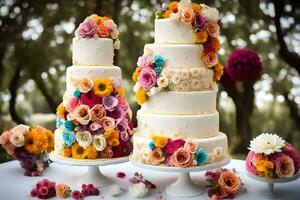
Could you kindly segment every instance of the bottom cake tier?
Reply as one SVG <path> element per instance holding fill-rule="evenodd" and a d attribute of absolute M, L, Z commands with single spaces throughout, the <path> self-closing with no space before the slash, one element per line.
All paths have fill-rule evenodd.
<path fill-rule="evenodd" d="M 138 162 L 146 164 L 155 165 L 161 165 L 173 167 L 183 167 L 200 166 L 213 163 L 220 162 L 228 157 L 228 149 L 227 136 L 223 133 L 220 132 L 217 136 L 201 139 L 191 139 L 187 140 L 183 138 L 168 138 L 164 136 L 154 135 L 150 138 L 146 138 L 139 135 L 138 133 L 133 136 L 133 144 L 134 146 L 132 155 L 132 159 Z"/>

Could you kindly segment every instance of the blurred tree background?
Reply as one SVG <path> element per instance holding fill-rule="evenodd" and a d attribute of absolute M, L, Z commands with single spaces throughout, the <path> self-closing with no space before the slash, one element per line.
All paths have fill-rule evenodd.
<path fill-rule="evenodd" d="M 123 76 L 123 83 L 134 114 L 138 108 L 133 97 L 131 75 L 135 69 L 138 56 L 142 54 L 144 44 L 153 42 L 154 30 L 154 12 L 163 1 L 155 0 L 91 0 L 87 1 L 81 0 L 0 0 L 0 71 L 0 110 L 1 114 L 0 131 L 10 128 L 18 123 L 35 124 L 40 124 L 55 130 L 55 114 L 56 107 L 61 101 L 65 86 L 65 76 L 66 68 L 71 65 L 71 44 L 75 29 L 84 18 L 93 13 L 100 15 L 106 15 L 114 19 L 118 25 L 122 47 L 117 53 L 115 59 L 115 64 L 122 68 Z M 261 79 L 253 84 L 243 83 L 235 83 L 235 89 L 230 88 L 230 81 L 223 80 L 219 88 L 218 108 L 220 112 L 221 131 L 227 133 L 231 150 L 235 155 L 246 152 L 249 139 L 262 132 L 272 132 L 277 133 L 296 146 L 300 152 L 300 27 L 300 2 L 291 0 L 226 0 L 193 1 L 218 8 L 220 12 L 220 22 L 222 38 L 222 48 L 220 52 L 222 62 L 226 67 L 226 58 L 232 51 L 238 48 L 249 48 L 257 52 L 261 57 L 263 64 L 264 72 Z M 6 155 L 1 148 L 0 157 L 0 163 L 7 160 Z M 244 103 L 250 98 L 254 98 L 253 102 Z M 239 116 L 241 112 L 250 114 Z"/>

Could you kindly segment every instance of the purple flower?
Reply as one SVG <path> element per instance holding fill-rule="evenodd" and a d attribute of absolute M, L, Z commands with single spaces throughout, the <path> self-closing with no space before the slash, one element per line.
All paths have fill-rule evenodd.
<path fill-rule="evenodd" d="M 227 60 L 228 61 L 227 70 L 228 73 L 232 79 L 232 80 L 237 81 L 255 81 L 261 78 L 262 70 L 263 70 L 262 65 L 260 58 L 257 53 L 251 50 L 247 49 L 238 49 L 229 55 L 229 56 Z"/>
<path fill-rule="evenodd" d="M 108 111 L 107 114 L 107 116 L 114 118 L 116 122 L 116 125 L 118 125 L 123 119 L 126 113 L 127 112 L 122 111 L 124 110 L 122 109 L 118 106 L 112 111 Z"/>
<path fill-rule="evenodd" d="M 129 128 L 128 124 L 128 120 L 125 118 L 117 125 L 116 129 L 117 127 L 118 132 L 123 133 L 123 132 L 127 132 L 127 131 Z"/>
<path fill-rule="evenodd" d="M 75 32 L 75 36 L 85 38 L 90 38 L 94 37 L 95 33 L 96 35 L 97 30 L 97 26 L 93 21 L 87 20 L 83 22 L 79 24 L 79 26 Z"/>
<path fill-rule="evenodd" d="M 194 24 L 197 30 L 202 31 L 205 27 L 206 21 L 205 17 L 201 16 L 200 14 L 196 14 L 194 22 Z"/>
<path fill-rule="evenodd" d="M 102 103 L 106 110 L 111 111 L 113 111 L 118 104 L 118 99 L 115 97 L 110 95 L 102 98 Z"/>

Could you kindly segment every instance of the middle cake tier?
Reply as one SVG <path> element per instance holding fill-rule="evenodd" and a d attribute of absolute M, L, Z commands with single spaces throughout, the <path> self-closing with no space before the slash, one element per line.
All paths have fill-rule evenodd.
<path fill-rule="evenodd" d="M 140 136 L 151 137 L 151 135 L 156 134 L 174 138 L 178 138 L 183 137 L 187 139 L 198 139 L 212 137 L 218 135 L 219 131 L 219 113 L 215 112 L 210 114 L 196 115 L 170 115 L 149 113 L 139 110 L 137 113 L 138 127 L 137 132 Z"/>

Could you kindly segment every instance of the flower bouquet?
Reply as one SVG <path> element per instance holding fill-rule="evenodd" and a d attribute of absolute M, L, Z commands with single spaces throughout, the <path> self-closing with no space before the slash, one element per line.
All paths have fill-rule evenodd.
<path fill-rule="evenodd" d="M 280 137 L 278 135 L 274 134 L 263 133 L 252 140 L 249 149 L 250 151 L 246 159 L 246 170 L 252 175 L 253 175 L 269 179 L 284 178 L 290 178 L 294 176 L 299 171 L 300 165 L 300 157 L 295 148 Z"/>
<path fill-rule="evenodd" d="M 0 137 L 0 143 L 5 150 L 6 150 L 8 154 L 20 162 L 22 168 L 26 170 L 24 175 L 29 176 L 38 176 L 42 174 L 46 167 L 50 166 L 49 165 L 48 153 L 52 151 L 54 147 L 54 135 L 51 131 L 40 126 L 37 126 L 33 128 L 21 124 L 13 128 L 2 133 Z"/>
<path fill-rule="evenodd" d="M 224 198 L 234 199 L 236 194 L 242 189 L 242 184 L 241 180 L 236 174 L 235 170 L 225 169 L 226 168 L 221 168 L 211 171 L 207 171 L 205 174 L 206 177 L 208 182 L 210 183 L 209 188 L 208 194 L 211 199 L 213 200 L 226 199 Z"/>

